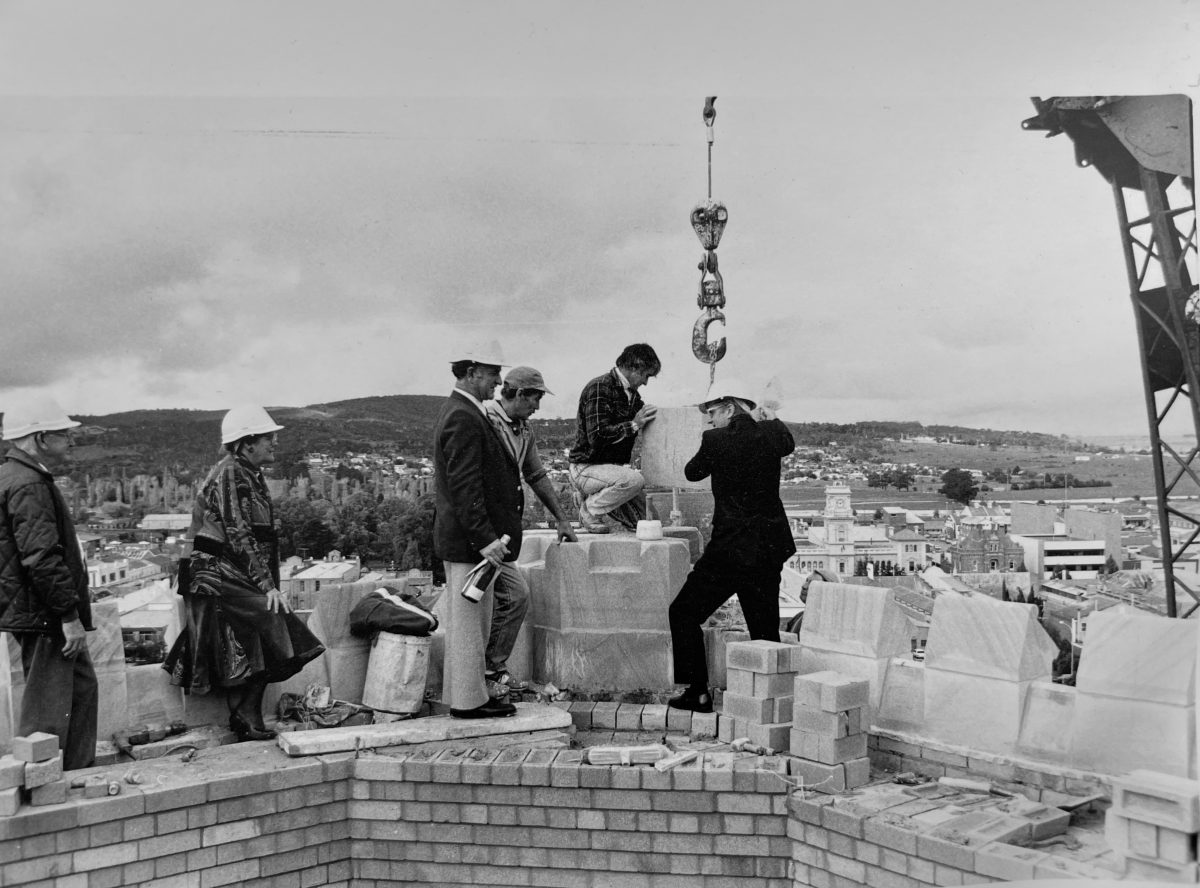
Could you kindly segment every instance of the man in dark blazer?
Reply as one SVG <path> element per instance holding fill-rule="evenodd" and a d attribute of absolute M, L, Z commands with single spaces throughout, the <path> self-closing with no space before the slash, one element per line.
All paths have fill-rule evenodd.
<path fill-rule="evenodd" d="M 447 582 L 445 607 L 446 639 L 442 694 L 454 718 L 486 718 L 515 714 L 515 705 L 502 699 L 490 699 L 485 682 L 485 652 L 490 630 L 493 596 L 490 588 L 477 603 L 461 596 L 468 572 L 484 559 L 498 565 L 515 560 L 520 550 L 523 502 L 520 469 L 490 425 L 483 402 L 491 398 L 497 385 L 503 359 L 495 342 L 458 352 L 450 364 L 456 385 L 443 406 L 436 426 L 434 446 L 436 510 L 434 528 L 434 553 L 444 561 Z"/>
<path fill-rule="evenodd" d="M 716 382 L 700 409 L 711 419 L 712 427 L 703 433 L 699 452 L 685 465 L 685 478 L 694 482 L 711 476 L 714 510 L 711 540 L 669 608 L 675 682 L 689 686 L 669 703 L 672 707 L 702 712 L 713 711 L 701 625 L 736 592 L 751 638 L 779 642 L 779 592 L 782 564 L 797 550 L 779 494 L 781 459 L 795 449 L 794 439 L 785 425 L 766 410 L 757 410 L 738 381 Z"/>

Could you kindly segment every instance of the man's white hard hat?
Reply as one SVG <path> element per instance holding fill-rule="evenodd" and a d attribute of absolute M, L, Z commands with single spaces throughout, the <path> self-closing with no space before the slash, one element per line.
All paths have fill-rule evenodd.
<path fill-rule="evenodd" d="M 497 366 L 509 366 L 505 360 L 500 345 L 496 340 L 492 339 L 458 346 L 450 352 L 450 363 L 455 363 L 461 361 L 469 361 L 479 364 Z"/>
<path fill-rule="evenodd" d="M 284 428 L 273 420 L 263 407 L 255 405 L 240 405 L 229 410 L 221 422 L 221 444 L 229 444 L 248 436 L 259 435 L 276 432 Z"/>
<path fill-rule="evenodd" d="M 62 431 L 77 427 L 81 424 L 71 419 L 55 399 L 41 395 L 30 395 L 14 398 L 4 403 L 3 428 L 3 440 L 16 440 L 38 432 Z"/>
<path fill-rule="evenodd" d="M 722 401 L 733 398 L 743 402 L 751 409 L 756 406 L 755 401 L 749 396 L 747 388 L 741 380 L 731 376 L 726 379 L 716 379 L 710 387 L 705 400 L 698 405 L 699 409 L 703 412 Z"/>

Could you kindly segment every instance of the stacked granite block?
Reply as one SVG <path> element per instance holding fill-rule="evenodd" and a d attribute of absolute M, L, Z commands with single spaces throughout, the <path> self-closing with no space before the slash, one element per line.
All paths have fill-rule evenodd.
<path fill-rule="evenodd" d="M 1106 813 L 1106 837 L 1109 844 L 1125 861 L 1125 878 L 1196 884 L 1200 879 L 1197 858 L 1197 842 L 1200 829 L 1200 782 L 1142 769 L 1113 779 L 1113 805 Z"/>
<path fill-rule="evenodd" d="M 793 714 L 793 687 L 800 648 L 794 645 L 762 640 L 727 643 L 726 650 L 726 673 L 727 687 L 722 699 L 722 714 L 719 736 L 727 741 L 746 737 L 751 743 L 768 750 L 785 750 L 788 746 Z"/>
<path fill-rule="evenodd" d="M 856 680 L 833 671 L 821 671 L 796 676 L 793 685 L 793 724 L 789 732 L 790 750 L 794 757 L 793 771 L 815 789 L 838 791 L 863 785 L 869 781 L 870 768 L 867 756 L 867 722 L 866 711 L 870 698 L 870 681 Z"/>
<path fill-rule="evenodd" d="M 65 802 L 67 795 L 67 783 L 63 778 L 63 763 L 56 736 L 41 732 L 13 738 L 11 754 L 0 757 L 0 815 L 9 816 L 16 814 L 23 800 L 32 805 L 44 805 Z"/>

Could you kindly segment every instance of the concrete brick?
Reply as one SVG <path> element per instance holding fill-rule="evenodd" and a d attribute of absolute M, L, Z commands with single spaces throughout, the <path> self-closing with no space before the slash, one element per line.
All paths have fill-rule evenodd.
<path fill-rule="evenodd" d="M 40 731 L 24 736 L 13 736 L 12 741 L 12 754 L 17 760 L 28 763 L 43 761 L 52 758 L 59 753 L 58 736 Z"/>
<path fill-rule="evenodd" d="M 865 840 L 908 855 L 917 855 L 917 829 L 906 817 L 884 813 L 867 819 L 863 826 Z"/>
<path fill-rule="evenodd" d="M 11 816 L 17 813 L 20 807 L 21 801 L 21 791 L 19 787 L 10 787 L 0 791 L 0 816 Z"/>
<path fill-rule="evenodd" d="M 919 833 L 917 837 L 917 855 L 921 858 L 961 869 L 967 872 L 974 872 L 974 850 L 986 843 L 952 831 L 940 833 L 936 829 L 929 833 Z"/>
<path fill-rule="evenodd" d="M 849 718 L 846 712 L 827 712 L 819 707 L 808 704 L 793 703 L 793 722 L 796 730 L 812 734 L 835 738 L 846 737 L 849 733 Z"/>
<path fill-rule="evenodd" d="M 747 735 L 751 742 L 761 747 L 781 752 L 789 749 L 790 742 L 791 722 L 775 724 L 747 724 Z"/>
<path fill-rule="evenodd" d="M 783 671 L 779 673 L 765 674 L 753 673 L 753 696 L 763 698 L 774 698 L 792 695 L 795 674 L 791 671 Z"/>
<path fill-rule="evenodd" d="M 789 645 L 763 640 L 753 640 L 741 642 L 733 642 L 726 645 L 726 669 L 742 669 L 752 672 L 766 674 L 788 671 L 781 668 L 781 659 L 786 658 L 786 664 L 790 666 L 792 656 Z"/>
<path fill-rule="evenodd" d="M 722 714 L 737 720 L 743 720 L 756 725 L 772 722 L 775 709 L 775 700 L 766 697 L 748 696 L 727 691 L 722 697 Z"/>
<path fill-rule="evenodd" d="M 619 705 L 617 713 L 616 725 L 616 729 L 622 731 L 637 731 L 641 729 L 641 724 L 643 708 L 641 704 L 632 704 L 624 703 Z"/>
<path fill-rule="evenodd" d="M 827 795 L 815 795 L 803 793 L 795 793 L 788 799 L 788 810 L 792 817 L 804 823 L 816 826 L 820 826 L 824 807 L 834 804 L 834 799 Z"/>
<path fill-rule="evenodd" d="M 801 778 L 806 789 L 828 793 L 845 791 L 846 787 L 844 767 L 840 764 L 826 764 L 799 758 L 790 758 L 789 763 L 789 775 Z"/>
<path fill-rule="evenodd" d="M 1200 880 L 1200 868 L 1197 863 L 1175 864 L 1162 860 L 1152 860 L 1131 856 L 1127 857 L 1124 877 L 1127 881 L 1136 879 L 1178 883 L 1195 883 Z"/>
<path fill-rule="evenodd" d="M 690 729 L 690 733 L 693 737 L 700 738 L 711 738 L 715 739 L 717 734 L 717 713 L 703 713 L 691 712 Z"/>
<path fill-rule="evenodd" d="M 592 729 L 606 729 L 615 730 L 617 726 L 617 713 L 620 707 L 620 703 L 609 701 L 595 702 L 592 712 Z"/>
<path fill-rule="evenodd" d="M 693 791 L 704 789 L 703 755 L 689 761 L 682 763 L 669 771 L 671 776 L 673 789 L 677 791 Z M 730 776 L 732 782 L 732 772 Z"/>
<path fill-rule="evenodd" d="M 642 707 L 641 720 L 641 730 L 651 732 L 666 731 L 667 725 L 668 707 L 664 704 L 647 704 Z"/>
<path fill-rule="evenodd" d="M 822 826 L 835 832 L 858 839 L 863 838 L 863 823 L 865 818 L 851 807 L 847 805 L 840 805 L 836 802 L 824 808 L 822 812 Z"/>
<path fill-rule="evenodd" d="M 1119 814 L 1128 818 L 1191 833 L 1200 831 L 1200 782 L 1145 770 L 1136 770 L 1126 775 L 1114 778 L 1112 785 L 1113 808 Z"/>
<path fill-rule="evenodd" d="M 673 708 L 669 708 L 667 730 L 673 732 L 690 733 L 692 711 Z"/>
<path fill-rule="evenodd" d="M 33 807 L 66 803 L 68 794 L 68 781 L 60 779 L 40 785 L 32 789 L 27 790 L 29 803 Z"/>
<path fill-rule="evenodd" d="M 809 760 L 815 761 L 818 754 L 817 742 L 819 735 L 796 730 L 793 726 L 789 733 L 789 750 L 792 755 Z"/>
<path fill-rule="evenodd" d="M 1183 864 L 1197 862 L 1197 835 L 1163 827 L 1157 827 L 1158 837 L 1157 845 L 1158 851 L 1157 856 L 1170 863 Z"/>
<path fill-rule="evenodd" d="M 870 781 L 871 775 L 870 759 L 865 756 L 860 758 L 851 759 L 844 762 L 846 786 L 850 789 L 865 785 Z"/>
<path fill-rule="evenodd" d="M 867 753 L 866 735 L 861 733 L 837 738 L 817 735 L 816 761 L 826 764 L 838 764 L 854 759 L 866 757 Z"/>
<path fill-rule="evenodd" d="M 63 775 L 63 763 L 62 754 L 56 749 L 53 755 L 43 760 L 35 761 L 27 761 L 24 766 L 24 786 L 28 789 L 33 789 L 61 779 Z"/>
<path fill-rule="evenodd" d="M 0 791 L 22 786 L 24 779 L 26 763 L 10 754 L 0 756 Z"/>
<path fill-rule="evenodd" d="M 754 696 L 754 673 L 744 669 L 727 669 L 726 693 L 731 693 L 749 697 Z"/>
<path fill-rule="evenodd" d="M 841 678 L 840 674 L 830 670 L 798 674 L 793 681 L 793 692 L 795 706 L 821 710 L 823 697 L 822 689 L 825 681 L 834 680 Z"/>
<path fill-rule="evenodd" d="M 1137 820 L 1129 820 L 1127 833 L 1128 839 L 1128 853 L 1151 859 L 1158 857 L 1158 828 L 1152 824 Z"/>
<path fill-rule="evenodd" d="M 550 786 L 550 766 L 557 756 L 558 750 L 550 748 L 533 748 L 521 765 L 520 780 L 521 785 L 538 786 Z"/>
<path fill-rule="evenodd" d="M 793 721 L 794 715 L 794 698 L 790 693 L 774 698 L 774 710 L 773 717 L 769 720 L 774 723 L 789 723 Z"/>
<path fill-rule="evenodd" d="M 592 701 L 576 701 L 570 703 L 569 711 L 571 715 L 573 725 L 580 730 L 590 730 L 592 726 L 591 715 L 595 705 Z"/>
<path fill-rule="evenodd" d="M 1023 848 L 1000 842 L 994 842 L 985 845 L 975 851 L 975 872 L 981 875 L 992 876 L 1002 880 L 1013 881 L 1031 880 L 1035 878 L 1035 866 L 1049 855 L 1045 852 L 1030 848 Z"/>
<path fill-rule="evenodd" d="M 718 729 L 717 738 L 721 741 L 727 743 L 731 742 L 739 736 L 735 732 L 735 724 L 734 719 L 724 715 L 718 715 Z"/>

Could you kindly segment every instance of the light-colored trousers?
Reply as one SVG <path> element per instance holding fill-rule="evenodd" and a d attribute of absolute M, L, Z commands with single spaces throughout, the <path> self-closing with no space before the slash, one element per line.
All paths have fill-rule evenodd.
<path fill-rule="evenodd" d="M 569 479 L 583 499 L 583 508 L 594 517 L 605 515 L 638 496 L 645 485 L 645 479 L 641 472 L 628 466 L 609 464 L 570 464 Z"/>
<path fill-rule="evenodd" d="M 489 698 L 485 683 L 485 653 L 489 637 L 493 604 L 493 593 L 490 588 L 479 602 L 472 602 L 462 597 L 461 593 L 468 573 L 475 564 L 444 561 L 447 601 L 443 612 L 445 617 L 445 647 L 443 671 L 443 701 L 454 709 L 472 709 L 486 703 Z"/>

